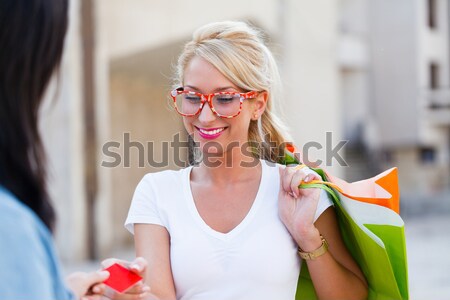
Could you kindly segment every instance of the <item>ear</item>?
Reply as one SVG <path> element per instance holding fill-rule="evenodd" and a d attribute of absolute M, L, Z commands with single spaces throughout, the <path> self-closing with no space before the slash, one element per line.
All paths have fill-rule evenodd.
<path fill-rule="evenodd" d="M 259 119 L 264 112 L 266 108 L 267 104 L 268 96 L 268 92 L 266 91 L 262 91 L 264 92 L 260 92 L 253 103 L 253 110 L 252 119 L 255 120 Z"/>

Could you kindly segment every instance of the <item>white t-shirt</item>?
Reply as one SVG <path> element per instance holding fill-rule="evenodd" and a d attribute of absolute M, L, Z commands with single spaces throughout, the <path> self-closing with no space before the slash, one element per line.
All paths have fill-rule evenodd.
<path fill-rule="evenodd" d="M 301 261 L 297 253 L 297 246 L 279 217 L 278 212 L 279 174 L 278 169 L 279 165 L 262 160 L 262 177 L 257 195 L 249 212 L 239 225 L 226 234 L 214 230 L 205 223 L 196 209 L 190 186 L 190 173 L 193 166 L 177 171 L 163 171 L 145 175 L 136 188 L 125 226 L 133 234 L 133 224 L 141 223 L 163 225 L 170 234 L 170 250 L 171 266 L 176 289 L 177 299 L 188 300 L 231 300 L 293 300 L 295 296 Z M 315 218 L 317 219 L 323 211 L 332 204 L 326 193 L 322 190 Z"/>

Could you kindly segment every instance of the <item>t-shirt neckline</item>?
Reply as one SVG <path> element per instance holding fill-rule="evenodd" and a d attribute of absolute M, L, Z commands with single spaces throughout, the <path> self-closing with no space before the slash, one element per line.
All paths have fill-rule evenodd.
<path fill-rule="evenodd" d="M 190 176 L 193 166 L 191 166 L 185 169 L 186 170 L 185 175 L 183 179 L 183 186 L 186 197 L 183 197 L 187 200 L 187 204 L 190 212 L 197 224 L 203 231 L 212 236 L 223 241 L 230 240 L 236 236 L 245 229 L 254 217 L 257 211 L 266 189 L 267 185 L 267 180 L 268 172 L 266 163 L 262 160 L 260 160 L 261 166 L 261 177 L 257 193 L 255 198 L 250 209 L 247 214 L 240 223 L 229 232 L 225 233 L 220 232 L 210 227 L 204 220 L 199 213 L 195 204 L 190 184 Z"/>

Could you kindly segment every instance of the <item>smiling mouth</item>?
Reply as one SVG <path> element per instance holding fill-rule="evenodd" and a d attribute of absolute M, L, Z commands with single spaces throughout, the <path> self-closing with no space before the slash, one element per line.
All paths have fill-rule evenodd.
<path fill-rule="evenodd" d="M 218 134 L 225 130 L 226 128 L 226 127 L 210 129 L 206 129 L 195 127 L 203 134 L 213 136 Z"/>

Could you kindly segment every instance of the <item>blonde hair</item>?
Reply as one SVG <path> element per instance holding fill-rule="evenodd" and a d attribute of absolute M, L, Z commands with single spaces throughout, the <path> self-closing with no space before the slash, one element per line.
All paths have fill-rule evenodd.
<path fill-rule="evenodd" d="M 179 87 L 184 85 L 184 71 L 191 59 L 196 56 L 203 58 L 210 63 L 229 80 L 238 87 L 247 91 L 267 91 L 268 99 L 265 111 L 257 121 L 251 121 L 248 133 L 248 141 L 252 146 L 252 152 L 256 158 L 260 158 L 274 162 L 278 162 L 284 155 L 284 150 L 287 142 L 291 141 L 287 128 L 279 118 L 273 113 L 273 105 L 278 101 L 280 90 L 280 78 L 276 62 L 271 52 L 264 43 L 260 32 L 244 22 L 229 21 L 208 24 L 198 29 L 194 32 L 192 41 L 187 43 L 178 59 L 175 77 L 175 85 Z"/>

